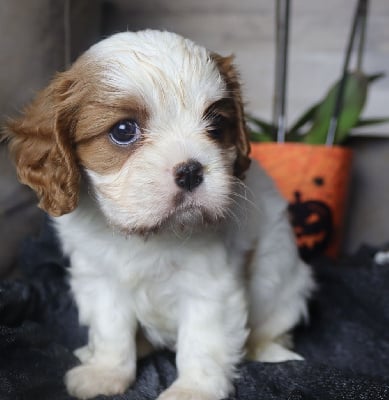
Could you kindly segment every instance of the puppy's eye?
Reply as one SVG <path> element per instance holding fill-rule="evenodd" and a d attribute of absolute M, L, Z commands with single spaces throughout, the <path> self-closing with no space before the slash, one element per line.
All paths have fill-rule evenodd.
<path fill-rule="evenodd" d="M 211 123 L 208 128 L 207 130 L 211 137 L 215 139 L 222 139 L 227 123 L 228 123 L 227 118 L 221 115 L 214 115 L 212 118 Z"/>
<path fill-rule="evenodd" d="M 135 120 L 127 119 L 126 120 L 122 120 L 115 124 L 111 129 L 109 133 L 109 138 L 110 136 L 111 141 L 118 145 L 125 146 L 133 143 L 139 139 L 141 132 L 138 124 Z"/>

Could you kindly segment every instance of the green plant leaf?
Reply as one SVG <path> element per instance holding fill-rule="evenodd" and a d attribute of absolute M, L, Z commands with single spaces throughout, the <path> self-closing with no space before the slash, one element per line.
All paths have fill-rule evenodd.
<path fill-rule="evenodd" d="M 389 117 L 382 117 L 378 118 L 359 119 L 355 126 L 355 127 L 359 127 L 382 124 L 387 123 L 389 123 Z"/>
<path fill-rule="evenodd" d="M 385 72 L 379 72 L 374 74 L 368 75 L 367 74 L 367 79 L 369 83 L 371 83 L 377 80 L 382 78 L 386 75 Z"/>
<path fill-rule="evenodd" d="M 299 129 L 312 120 L 314 117 L 320 104 L 319 102 L 308 109 L 301 115 L 287 133 L 290 134 L 297 133 Z"/>
<path fill-rule="evenodd" d="M 286 137 L 286 141 L 291 142 L 300 142 L 304 141 L 305 133 L 299 132 L 299 131 L 303 126 L 312 121 L 315 115 L 320 104 L 321 103 L 317 103 L 312 106 L 303 113 L 297 120 L 287 133 Z"/>
<path fill-rule="evenodd" d="M 246 116 L 246 117 L 248 121 L 257 126 L 260 130 L 265 132 L 269 134 L 273 134 L 276 130 L 276 127 L 272 124 L 266 121 L 256 117 L 253 117 L 249 115 Z"/>
<path fill-rule="evenodd" d="M 339 117 L 337 131 L 335 137 L 334 144 L 338 144 L 344 141 L 351 129 L 358 122 L 366 100 L 368 84 L 368 77 L 360 72 L 348 73 L 346 79 L 342 110 Z M 312 126 L 304 137 L 304 142 L 310 144 L 324 144 L 325 142 L 338 91 L 340 86 L 340 79 L 332 86 L 323 100 L 319 104 L 314 117 Z"/>
<path fill-rule="evenodd" d="M 389 118 L 382 118 L 360 119 L 361 114 L 367 97 L 368 87 L 370 84 L 386 75 L 382 72 L 368 75 L 358 71 L 348 73 L 344 94 L 342 110 L 339 117 L 337 131 L 335 137 L 334 144 L 340 144 L 346 139 L 350 131 L 353 127 L 357 127 L 380 124 L 389 122 Z M 285 138 L 289 142 L 302 142 L 310 144 L 323 144 L 325 143 L 328 130 L 336 99 L 337 92 L 340 86 L 340 80 L 338 80 L 329 90 L 323 99 L 306 110 L 296 121 L 288 131 Z M 275 137 L 277 129 L 273 124 L 259 118 L 248 115 L 246 117 L 249 122 L 255 126 L 258 130 L 250 130 L 250 140 L 257 142 L 268 142 L 275 141 Z M 311 127 L 304 134 L 300 131 L 303 126 L 312 121 Z"/>
<path fill-rule="evenodd" d="M 272 136 L 269 134 L 265 132 L 261 131 L 262 132 L 250 131 L 249 133 L 250 139 L 251 141 L 256 142 L 272 142 L 273 140 Z"/>

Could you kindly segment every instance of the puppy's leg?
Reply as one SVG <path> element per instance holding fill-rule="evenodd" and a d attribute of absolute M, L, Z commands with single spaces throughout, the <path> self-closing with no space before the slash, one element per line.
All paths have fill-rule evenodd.
<path fill-rule="evenodd" d="M 291 360 L 302 360 L 303 358 L 298 354 L 290 350 L 293 346 L 292 335 L 287 333 L 302 319 L 307 317 L 307 299 L 314 287 L 310 271 L 306 265 L 299 261 L 295 271 L 295 275 L 286 281 L 275 290 L 274 298 L 263 299 L 260 295 L 251 295 L 251 308 L 250 325 L 251 331 L 248 343 L 248 354 L 249 358 L 259 361 L 266 362 L 279 362 Z M 263 314 L 259 311 L 262 307 Z M 262 306 L 268 303 L 267 307 Z"/>
<path fill-rule="evenodd" d="M 246 323 L 246 308 L 243 294 L 236 292 L 227 299 L 222 300 L 209 299 L 205 300 L 200 298 L 188 300 L 182 310 L 182 317 L 180 321 L 177 346 L 177 355 L 176 359 L 178 372 L 178 378 L 168 389 L 159 396 L 158 400 L 217 400 L 227 397 L 233 388 L 232 383 L 235 372 L 235 366 L 241 360 L 243 346 L 247 336 L 245 327 Z"/>
<path fill-rule="evenodd" d="M 254 360 L 265 362 L 280 362 L 292 360 L 302 360 L 303 358 L 298 354 L 290 350 L 293 346 L 292 335 L 287 333 L 302 319 L 307 316 L 307 309 L 306 304 L 307 298 L 312 288 L 310 284 L 310 271 L 303 263 L 296 272 L 296 277 L 285 282 L 285 286 L 281 285 L 273 294 L 274 298 L 263 299 L 258 304 L 259 297 L 251 306 L 250 326 L 251 330 L 248 342 L 248 357 Z M 259 311 L 261 307 L 266 309 L 264 315 Z M 267 304 L 267 309 L 262 305 Z M 250 299 L 254 301 L 254 295 Z"/>
<path fill-rule="evenodd" d="M 267 338 L 260 333 L 262 332 L 253 332 L 250 336 L 247 346 L 247 358 L 255 361 L 266 362 L 282 362 L 295 360 L 298 361 L 303 360 L 303 357 L 297 353 L 292 351 L 291 348 L 293 347 L 292 338 L 289 334 L 284 334 L 274 337 Z"/>
<path fill-rule="evenodd" d="M 82 347 L 77 349 L 74 351 L 74 355 L 82 362 L 80 363 L 86 363 L 92 358 L 93 354 L 89 345 L 86 345 Z"/>
<path fill-rule="evenodd" d="M 136 320 L 131 311 L 131 307 L 122 287 L 115 287 L 102 279 L 95 279 L 90 277 L 86 279 L 73 277 L 72 284 L 79 310 L 81 323 L 89 325 L 89 340 L 88 345 L 80 349 L 76 350 L 75 354 L 80 358 L 82 364 L 68 371 L 65 377 L 65 383 L 69 394 L 82 399 L 92 398 L 100 394 L 109 395 L 121 393 L 134 381 L 136 369 L 136 351 L 135 342 Z"/>
<path fill-rule="evenodd" d="M 249 358 L 265 362 L 278 362 L 290 360 L 302 360 L 301 356 L 290 350 L 292 346 L 292 340 L 287 340 L 287 334 L 302 318 L 307 317 L 307 300 L 315 286 L 310 268 L 304 263 L 299 258 L 293 235 L 287 218 L 284 213 L 280 213 L 279 218 L 275 222 L 265 237 L 259 243 L 252 261 L 249 288 L 250 316 L 249 316 L 251 332 L 248 342 L 248 352 Z"/>

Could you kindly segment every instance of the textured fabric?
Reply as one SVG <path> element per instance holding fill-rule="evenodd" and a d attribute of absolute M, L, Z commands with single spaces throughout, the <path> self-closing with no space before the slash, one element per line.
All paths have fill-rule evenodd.
<path fill-rule="evenodd" d="M 308 400 L 319 399 L 389 399 L 389 290 L 389 268 L 374 265 L 372 261 L 373 250 L 367 247 L 360 250 L 356 256 L 348 258 L 337 265 L 323 259 L 316 262 L 314 267 L 320 287 L 311 305 L 311 321 L 309 325 L 297 328 L 295 334 L 296 349 L 305 357 L 305 361 L 268 364 L 253 362 L 244 362 L 239 368 L 239 377 L 235 383 L 236 393 L 231 399 L 249 400 L 268 399 Z M 29 240 L 22 250 L 21 264 L 26 274 L 24 281 L 3 282 L 0 287 L 0 399 L 53 400 L 69 399 L 62 381 L 65 371 L 79 363 L 71 352 L 86 341 L 86 330 L 78 326 L 76 307 L 70 295 L 66 277 L 66 259 L 61 256 L 51 230 L 47 228 L 40 240 Z M 161 351 L 138 362 L 137 382 L 123 395 L 111 397 L 116 400 L 144 400 L 153 399 L 176 378 L 176 371 L 173 353 Z"/>

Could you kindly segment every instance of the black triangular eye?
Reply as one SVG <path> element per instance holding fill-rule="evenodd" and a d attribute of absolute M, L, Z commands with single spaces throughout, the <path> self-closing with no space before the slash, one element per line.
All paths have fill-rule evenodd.
<path fill-rule="evenodd" d="M 135 120 L 127 119 L 126 120 L 122 120 L 118 122 L 111 128 L 109 132 L 109 136 L 112 142 L 118 145 L 123 146 L 131 144 L 138 140 L 141 134 L 141 132 L 138 124 Z"/>

